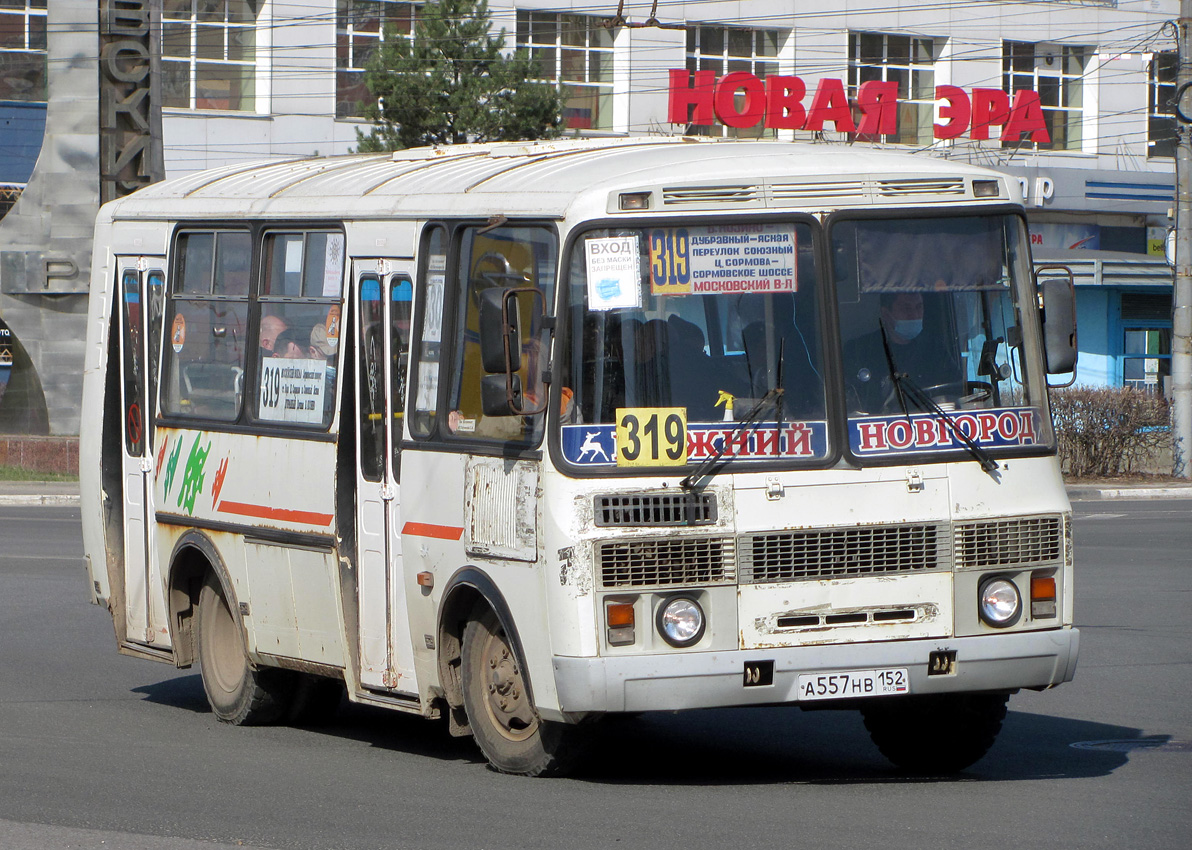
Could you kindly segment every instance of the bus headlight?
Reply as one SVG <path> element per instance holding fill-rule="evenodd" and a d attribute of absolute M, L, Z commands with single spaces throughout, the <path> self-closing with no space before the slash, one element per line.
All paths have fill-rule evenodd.
<path fill-rule="evenodd" d="M 979 587 L 979 613 L 982 620 L 988 625 L 999 628 L 1009 626 L 1015 623 L 1021 614 L 1022 602 L 1020 593 L 1015 584 L 1008 579 L 995 577 L 986 580 Z"/>
<path fill-rule="evenodd" d="M 703 610 L 693 598 L 679 596 L 672 598 L 659 608 L 657 618 L 657 629 L 666 642 L 675 647 L 686 647 L 695 644 L 702 638 L 705 628 L 705 619 Z"/>

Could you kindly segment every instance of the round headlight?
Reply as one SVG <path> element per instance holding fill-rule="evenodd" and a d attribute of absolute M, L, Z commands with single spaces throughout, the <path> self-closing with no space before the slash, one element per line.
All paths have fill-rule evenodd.
<path fill-rule="evenodd" d="M 656 627 L 668 644 L 677 647 L 686 647 L 695 644 L 702 638 L 705 628 L 704 612 L 696 601 L 687 597 L 675 597 L 659 608 Z"/>
<path fill-rule="evenodd" d="M 991 627 L 1006 627 L 1016 622 L 1021 613 L 1021 596 L 1014 582 L 1004 578 L 994 578 L 985 581 L 980 587 L 979 596 L 979 611 L 981 619 Z"/>

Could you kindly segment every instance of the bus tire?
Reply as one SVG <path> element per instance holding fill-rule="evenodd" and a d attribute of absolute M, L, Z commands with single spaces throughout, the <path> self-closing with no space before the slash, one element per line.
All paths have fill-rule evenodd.
<path fill-rule="evenodd" d="M 487 608 L 467 623 L 462 643 L 462 696 L 470 728 L 477 744 L 493 769 L 505 773 L 532 776 L 561 775 L 573 765 L 573 731 L 562 724 L 541 720 L 530 699 L 526 679 L 508 638 L 495 613 Z"/>
<path fill-rule="evenodd" d="M 208 572 L 200 593 L 196 632 L 197 652 L 203 686 L 213 712 L 220 721 L 236 725 L 260 725 L 274 723 L 285 713 L 293 693 L 294 677 L 287 671 L 276 669 L 254 670 L 248 659 L 240 626 L 232 612 L 217 578 Z"/>
<path fill-rule="evenodd" d="M 887 759 L 904 771 L 917 774 L 949 774 L 963 770 L 981 759 L 993 744 L 1005 718 L 1008 694 L 939 694 L 933 695 L 894 697 L 869 701 L 861 707 L 865 725 L 874 743 Z"/>

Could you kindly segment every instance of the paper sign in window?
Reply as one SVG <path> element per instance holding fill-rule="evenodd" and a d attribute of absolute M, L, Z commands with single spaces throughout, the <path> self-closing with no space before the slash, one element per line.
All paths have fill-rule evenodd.
<path fill-rule="evenodd" d="M 585 242 L 585 252 L 587 276 L 588 303 L 590 310 L 603 311 L 614 309 L 639 307 L 641 303 L 640 262 L 637 237 L 633 236 L 622 237 L 590 238 Z"/>

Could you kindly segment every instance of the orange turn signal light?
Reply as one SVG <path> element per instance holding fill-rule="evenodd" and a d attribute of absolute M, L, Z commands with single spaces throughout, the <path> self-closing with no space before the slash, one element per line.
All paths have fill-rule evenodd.
<path fill-rule="evenodd" d="M 607 604 L 606 609 L 607 624 L 609 628 L 618 628 L 633 627 L 635 624 L 634 613 L 634 605 L 630 603 L 615 602 Z"/>
<path fill-rule="evenodd" d="M 1031 581 L 1031 595 L 1032 601 L 1056 600 L 1056 585 L 1054 576 L 1032 576 Z"/>
<path fill-rule="evenodd" d="M 1032 575 L 1030 582 L 1031 594 L 1031 617 L 1036 620 L 1053 619 L 1057 617 L 1056 588 L 1056 581 L 1054 575 L 1037 575 Z"/>

